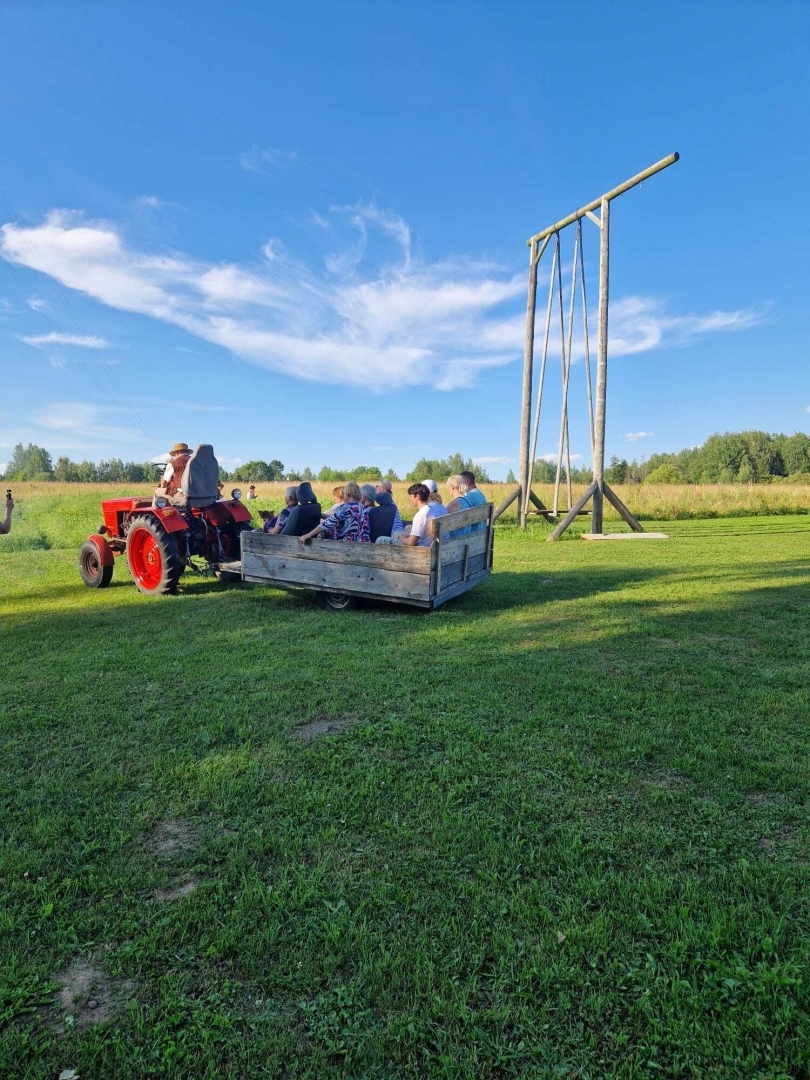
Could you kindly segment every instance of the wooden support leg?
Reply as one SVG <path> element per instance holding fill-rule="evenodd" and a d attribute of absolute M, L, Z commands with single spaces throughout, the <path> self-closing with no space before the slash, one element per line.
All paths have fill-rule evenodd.
<path fill-rule="evenodd" d="M 604 495 L 609 501 L 628 525 L 636 532 L 644 532 L 642 526 L 617 495 L 607 484 L 604 484 Z"/>
<path fill-rule="evenodd" d="M 548 537 L 548 541 L 556 540 L 568 527 L 576 518 L 591 497 L 593 497 L 595 502 L 597 494 L 599 494 L 596 484 L 593 481 L 588 487 L 580 498 L 568 512 Z"/>

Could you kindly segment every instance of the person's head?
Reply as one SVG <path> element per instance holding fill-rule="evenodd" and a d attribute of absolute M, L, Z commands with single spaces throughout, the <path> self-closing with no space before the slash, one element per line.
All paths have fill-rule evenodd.
<path fill-rule="evenodd" d="M 377 493 L 375 486 L 369 483 L 364 483 L 360 488 L 361 502 L 366 506 L 374 506 L 376 501 L 375 497 Z"/>
<path fill-rule="evenodd" d="M 390 479 L 386 478 L 382 478 L 376 481 L 376 491 L 378 492 L 385 491 L 392 494 L 392 483 Z"/>
<path fill-rule="evenodd" d="M 335 499 L 336 503 L 340 503 L 344 501 L 345 497 L 345 490 L 344 486 L 340 485 L 332 489 L 332 497 Z"/>
<path fill-rule="evenodd" d="M 435 492 L 438 490 L 438 486 L 435 480 L 431 479 L 422 480 L 422 484 L 427 488 L 429 492 Z"/>
<path fill-rule="evenodd" d="M 429 502 L 433 503 L 437 503 L 443 506 L 443 502 L 441 494 L 437 491 L 431 491 L 429 497 Z"/>
<path fill-rule="evenodd" d="M 412 485 L 408 489 L 408 494 L 414 506 L 419 506 L 427 504 L 431 493 L 424 483 L 417 483 Z"/>
<path fill-rule="evenodd" d="M 249 487 L 249 491 L 251 492 L 255 492 L 255 484 L 250 484 Z"/>
<path fill-rule="evenodd" d="M 317 501 L 313 490 L 310 483 L 307 481 L 303 481 L 296 487 L 298 503 L 302 505 L 316 503 Z"/>
<path fill-rule="evenodd" d="M 476 481 L 475 476 L 470 470 L 465 470 L 460 473 L 461 478 L 468 490 L 476 489 Z"/>
<path fill-rule="evenodd" d="M 170 452 L 170 458 L 173 459 L 179 456 L 188 455 L 191 453 L 190 449 L 186 443 L 182 442 L 179 442 L 175 444 Z"/>
<path fill-rule="evenodd" d="M 267 520 L 273 517 L 271 511 L 267 510 L 259 510 L 259 517 L 263 520 Z"/>
<path fill-rule="evenodd" d="M 224 489 L 224 483 L 221 479 L 218 483 L 218 490 L 221 491 Z"/>
<path fill-rule="evenodd" d="M 298 501 L 298 485 L 289 485 L 285 491 L 285 501 L 287 506 L 292 506 L 297 505 Z"/>
<path fill-rule="evenodd" d="M 447 478 L 446 483 L 453 499 L 460 497 L 467 489 L 467 488 L 460 474 L 454 474 Z"/>
<path fill-rule="evenodd" d="M 361 497 L 361 493 L 359 485 L 355 481 L 350 481 L 344 485 L 344 502 L 359 502 Z"/>

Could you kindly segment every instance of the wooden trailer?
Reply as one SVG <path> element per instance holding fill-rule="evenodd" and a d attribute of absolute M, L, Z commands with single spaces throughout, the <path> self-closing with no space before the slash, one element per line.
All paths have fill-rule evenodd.
<path fill-rule="evenodd" d="M 434 543 L 429 547 L 353 543 L 316 539 L 302 545 L 297 538 L 251 531 L 241 533 L 242 550 L 241 573 L 243 580 L 316 591 L 322 606 L 338 610 L 350 608 L 357 598 L 391 601 L 431 610 L 487 579 L 491 573 L 493 542 L 493 505 L 485 505 L 435 519 Z"/>

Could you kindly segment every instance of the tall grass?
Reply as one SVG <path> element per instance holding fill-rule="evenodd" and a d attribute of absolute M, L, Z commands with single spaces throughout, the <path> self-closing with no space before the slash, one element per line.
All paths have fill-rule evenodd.
<path fill-rule="evenodd" d="M 150 484 L 88 484 L 51 482 L 15 484 L 13 489 L 16 506 L 12 534 L 2 542 L 5 551 L 33 548 L 77 548 L 101 520 L 100 503 L 102 499 L 130 495 L 149 496 L 155 488 Z M 649 522 L 694 519 L 803 514 L 810 513 L 810 485 L 625 485 L 616 487 L 617 492 L 628 507 L 640 520 Z M 246 503 L 258 520 L 258 510 L 265 509 L 279 510 L 282 506 L 286 482 L 257 483 L 257 500 Z M 494 483 L 480 485 L 485 496 L 498 506 L 514 489 L 513 485 Z M 405 517 L 410 519 L 412 512 L 407 494 L 408 482 L 394 484 L 394 497 Z M 324 508 L 332 506 L 332 483 L 313 482 L 313 487 Z M 533 489 L 547 507 L 553 506 L 553 485 L 536 484 Z M 515 522 L 516 507 L 514 503 L 500 520 Z M 618 521 L 619 517 L 606 501 L 605 520 Z M 583 492 L 584 485 L 573 485 L 574 501 Z M 565 510 L 566 494 L 564 488 L 560 494 L 560 508 Z M 247 487 L 228 483 L 226 491 L 235 486 Z M 445 488 L 443 494 L 446 502 L 449 496 Z"/>

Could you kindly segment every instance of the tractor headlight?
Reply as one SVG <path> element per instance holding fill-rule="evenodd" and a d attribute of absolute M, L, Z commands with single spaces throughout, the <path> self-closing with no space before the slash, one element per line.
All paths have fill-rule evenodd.
<path fill-rule="evenodd" d="M 231 494 L 232 498 L 237 501 L 241 499 L 242 491 L 238 488 L 233 488 Z"/>
<path fill-rule="evenodd" d="M 156 507 L 161 508 L 165 508 L 168 504 L 168 499 L 164 497 L 157 497 L 155 501 Z"/>

